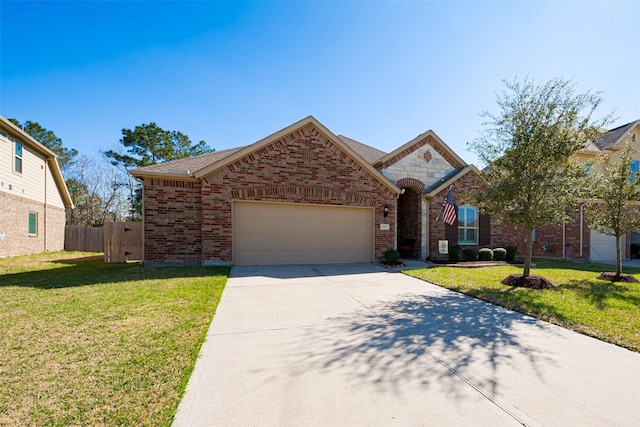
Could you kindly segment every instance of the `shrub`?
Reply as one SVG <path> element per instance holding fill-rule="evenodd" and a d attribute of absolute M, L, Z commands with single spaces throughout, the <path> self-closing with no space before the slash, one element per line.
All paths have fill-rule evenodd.
<path fill-rule="evenodd" d="M 495 260 L 500 261 L 505 261 L 507 256 L 507 253 L 506 249 L 502 248 L 497 248 L 493 250 L 493 256 Z"/>
<path fill-rule="evenodd" d="M 487 248 L 483 248 L 478 251 L 478 259 L 481 261 L 490 261 L 494 258 L 494 253 L 491 249 Z"/>
<path fill-rule="evenodd" d="M 507 245 L 505 245 L 506 253 L 506 261 L 515 261 L 515 258 L 517 254 L 518 248 L 517 246 Z"/>
<path fill-rule="evenodd" d="M 459 259 L 459 255 L 461 248 L 459 245 L 455 244 L 449 247 L 448 260 L 453 262 L 457 262 Z"/>
<path fill-rule="evenodd" d="M 395 250 L 388 250 L 384 252 L 385 262 L 390 263 L 395 263 L 399 261 L 400 255 L 399 251 Z"/>
<path fill-rule="evenodd" d="M 464 261 L 476 261 L 478 258 L 478 252 L 476 249 L 472 248 L 466 248 L 462 250 L 463 253 L 463 257 Z"/>

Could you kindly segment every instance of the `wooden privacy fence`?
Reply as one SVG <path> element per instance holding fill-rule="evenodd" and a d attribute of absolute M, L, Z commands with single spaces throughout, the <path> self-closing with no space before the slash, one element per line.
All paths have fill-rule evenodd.
<path fill-rule="evenodd" d="M 65 250 L 74 251 L 104 252 L 104 260 L 108 263 L 123 263 L 132 260 L 142 260 L 142 223 L 138 222 L 110 222 L 101 227 L 65 226 Z"/>
<path fill-rule="evenodd" d="M 68 251 L 78 251 L 99 252 L 103 252 L 104 248 L 104 233 L 102 227 L 92 227 L 67 225 L 65 228 L 65 234 L 64 249 Z"/>
<path fill-rule="evenodd" d="M 142 223 L 138 222 L 112 222 L 104 224 L 104 259 L 106 263 L 123 263 L 130 260 L 142 260 Z"/>

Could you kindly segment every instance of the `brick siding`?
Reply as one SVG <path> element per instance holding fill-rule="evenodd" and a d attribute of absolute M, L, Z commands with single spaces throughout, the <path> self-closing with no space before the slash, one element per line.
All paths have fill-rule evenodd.
<path fill-rule="evenodd" d="M 4 237 L 0 242 L 0 256 L 12 256 L 62 250 L 64 249 L 65 218 L 65 209 L 49 205 L 45 207 L 44 203 L 6 193 L 0 191 L 0 203 L 3 207 L 0 223 L 0 233 L 4 233 Z M 29 212 L 37 212 L 37 235 L 29 236 Z"/>
<path fill-rule="evenodd" d="M 442 220 L 434 221 L 441 214 L 443 201 L 449 189 L 445 188 L 437 194 L 430 200 L 429 207 L 430 228 L 429 231 L 429 246 L 430 250 L 429 257 L 434 260 L 446 260 L 448 256 L 439 253 L 438 248 L 438 240 L 446 240 L 445 224 Z M 468 192 L 484 188 L 484 184 L 478 176 L 474 172 L 469 172 L 455 182 L 451 190 L 454 202 L 457 206 L 468 205 L 472 205 Z M 485 247 L 494 248 L 504 246 L 502 227 L 497 221 L 497 217 L 492 215 L 490 220 L 491 224 L 491 233 L 490 244 L 486 245 L 466 245 L 463 247 L 479 248 Z M 449 242 L 450 245 L 455 243 Z"/>
<path fill-rule="evenodd" d="M 343 152 L 312 125 L 308 125 L 210 174 L 197 183 L 186 183 L 188 188 L 179 187 L 177 182 L 154 180 L 144 181 L 145 225 L 145 262 L 186 262 L 203 263 L 232 262 L 232 200 L 283 202 L 345 206 L 375 207 L 375 258 L 382 258 L 385 251 L 394 247 L 394 242 L 396 195 L 376 179 L 363 167 Z M 384 219 L 383 210 L 385 203 L 390 207 L 390 214 Z M 380 230 L 379 223 L 390 223 L 389 231 Z"/>
<path fill-rule="evenodd" d="M 195 182 L 173 181 L 152 179 L 144 181 L 144 251 L 145 261 L 152 263 L 200 263 L 202 259 L 202 240 L 201 183 Z"/>

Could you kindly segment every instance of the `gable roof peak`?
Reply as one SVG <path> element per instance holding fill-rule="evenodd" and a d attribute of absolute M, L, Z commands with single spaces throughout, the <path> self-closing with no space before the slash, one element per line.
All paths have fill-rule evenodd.
<path fill-rule="evenodd" d="M 429 130 L 420 134 L 416 137 L 400 147 L 378 160 L 373 166 L 378 167 L 385 168 L 395 163 L 421 147 L 428 144 L 432 146 L 435 150 L 449 162 L 454 169 L 462 169 L 469 165 L 460 157 L 432 130 Z"/>
<path fill-rule="evenodd" d="M 401 190 L 374 168 L 370 162 L 359 153 L 366 145 L 351 140 L 352 142 L 364 146 L 355 149 L 347 142 L 334 134 L 313 116 L 310 115 L 252 144 L 242 147 L 226 150 L 225 157 L 212 159 L 205 166 L 193 167 L 193 159 L 206 159 L 206 154 L 194 158 L 186 159 L 130 170 L 129 173 L 138 178 L 144 179 L 146 177 L 153 178 L 170 177 L 174 179 L 181 175 L 180 179 L 197 181 L 212 173 L 221 169 L 273 143 L 307 127 L 311 126 L 346 154 L 394 193 L 398 194 Z M 216 155 L 215 152 L 208 155 Z"/>
<path fill-rule="evenodd" d="M 595 142 L 595 144 L 599 149 L 603 150 L 612 148 L 624 139 L 631 130 L 640 125 L 640 119 L 625 124 L 610 130 L 601 135 Z"/>

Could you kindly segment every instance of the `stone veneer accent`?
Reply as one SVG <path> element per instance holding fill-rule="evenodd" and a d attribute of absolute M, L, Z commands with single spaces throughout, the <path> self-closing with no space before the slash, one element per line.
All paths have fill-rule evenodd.
<path fill-rule="evenodd" d="M 64 249 L 65 222 L 65 209 L 49 205 L 29 199 L 4 192 L 0 192 L 0 205 L 2 205 L 2 215 L 0 219 L 0 233 L 4 233 L 4 239 L 0 240 L 0 257 L 12 256 L 62 250 Z M 29 212 L 36 212 L 38 216 L 37 225 L 37 235 L 29 236 Z"/>
<path fill-rule="evenodd" d="M 398 159 L 393 163 L 390 161 L 385 162 L 381 171 L 384 175 L 392 181 L 396 182 L 409 177 L 422 183 L 424 187 L 429 187 L 460 167 L 449 155 L 443 156 L 431 143 L 439 147 L 431 137 L 425 139 L 430 143 L 425 145 L 414 144 L 408 149 L 402 152 L 408 151 L 405 156 Z M 428 163 L 423 157 L 428 150 L 431 155 L 431 159 Z M 394 159 L 399 156 L 394 156 Z"/>

